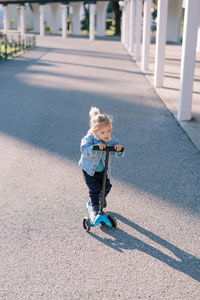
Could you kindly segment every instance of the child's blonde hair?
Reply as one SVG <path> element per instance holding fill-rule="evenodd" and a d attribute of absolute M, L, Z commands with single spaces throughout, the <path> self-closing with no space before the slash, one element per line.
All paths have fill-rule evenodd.
<path fill-rule="evenodd" d="M 90 127 L 92 131 L 96 131 L 97 130 L 102 126 L 110 125 L 112 128 L 112 117 L 109 115 L 105 114 L 101 114 L 99 109 L 95 107 L 92 106 L 89 113 L 90 119 Z"/>

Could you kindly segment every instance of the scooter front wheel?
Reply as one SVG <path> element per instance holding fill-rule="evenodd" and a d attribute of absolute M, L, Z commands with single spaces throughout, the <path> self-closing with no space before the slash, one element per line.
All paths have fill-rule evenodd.
<path fill-rule="evenodd" d="M 90 219 L 85 217 L 83 220 L 83 227 L 86 232 L 89 232 L 91 227 L 91 224 Z"/>

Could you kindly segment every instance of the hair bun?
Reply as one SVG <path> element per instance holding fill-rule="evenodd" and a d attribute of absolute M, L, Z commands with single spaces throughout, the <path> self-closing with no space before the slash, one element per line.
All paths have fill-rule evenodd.
<path fill-rule="evenodd" d="M 97 108 L 93 106 L 92 106 L 89 113 L 90 119 L 92 119 L 99 114 L 100 114 L 100 110 Z"/>

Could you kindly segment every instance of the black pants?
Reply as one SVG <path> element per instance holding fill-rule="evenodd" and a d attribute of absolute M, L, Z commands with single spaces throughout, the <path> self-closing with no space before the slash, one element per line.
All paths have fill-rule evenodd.
<path fill-rule="evenodd" d="M 99 201 L 101 200 L 102 191 L 102 187 L 104 172 L 94 172 L 96 173 L 92 176 L 88 175 L 83 169 L 83 173 L 85 181 L 89 189 L 89 195 L 91 200 L 91 204 L 92 206 L 96 206 L 99 205 Z M 107 175 L 106 182 L 105 197 L 107 196 L 110 191 L 112 186 L 108 177 Z"/>

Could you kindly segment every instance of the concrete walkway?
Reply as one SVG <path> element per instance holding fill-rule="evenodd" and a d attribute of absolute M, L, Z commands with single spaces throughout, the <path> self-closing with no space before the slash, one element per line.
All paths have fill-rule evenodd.
<path fill-rule="evenodd" d="M 38 48 L 12 61 L 0 62 L 0 159 L 1 163 L 0 186 L 0 299 L 7 299 L 137 299 L 199 299 L 200 289 L 200 246 L 199 242 L 200 214 L 200 153 L 165 106 L 119 41 L 97 41 L 91 42 L 86 39 L 69 38 L 65 41 L 58 37 L 46 37 L 42 39 L 38 38 Z M 88 114 L 91 104 L 99 107 L 101 111 L 114 115 L 113 134 L 117 136 L 126 149 L 126 156 L 122 159 L 112 159 L 112 190 L 108 198 L 108 210 L 116 217 L 118 224 L 117 229 L 109 229 L 104 227 L 92 228 L 89 235 L 82 228 L 82 218 L 87 215 L 85 203 L 88 199 L 88 192 L 78 166 L 80 138 L 88 131 Z"/>

